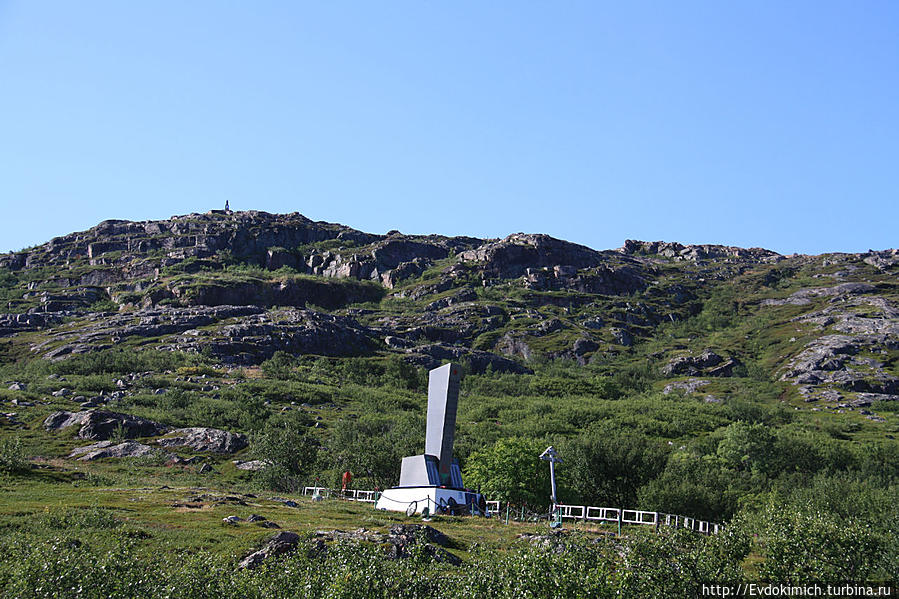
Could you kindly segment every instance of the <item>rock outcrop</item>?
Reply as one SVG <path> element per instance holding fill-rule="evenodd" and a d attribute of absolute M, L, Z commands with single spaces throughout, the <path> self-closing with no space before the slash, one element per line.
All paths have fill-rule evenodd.
<path fill-rule="evenodd" d="M 141 457 L 152 455 L 156 450 L 147 445 L 136 442 L 127 442 L 117 443 L 107 440 L 91 445 L 77 448 L 72 451 L 69 456 L 71 458 L 76 458 L 81 461 L 91 461 L 106 458 L 128 458 Z"/>
<path fill-rule="evenodd" d="M 619 251 L 625 254 L 634 255 L 656 255 L 676 260 L 700 261 L 714 259 L 719 260 L 770 263 L 777 262 L 785 258 L 778 253 L 761 248 L 745 248 L 717 245 L 685 245 L 675 242 L 626 240 L 624 245 Z"/>
<path fill-rule="evenodd" d="M 680 356 L 673 359 L 661 369 L 661 373 L 666 376 L 676 376 L 680 375 L 693 376 L 703 373 L 709 376 L 732 376 L 734 367 L 740 363 L 733 358 L 725 358 L 711 350 L 706 350 L 697 356 Z"/>
<path fill-rule="evenodd" d="M 476 248 L 462 252 L 459 256 L 460 261 L 477 266 L 489 276 L 508 278 L 512 278 L 524 275 L 527 269 L 554 268 L 558 266 L 560 270 L 570 274 L 575 272 L 567 269 L 581 269 L 602 265 L 603 257 L 601 253 L 583 246 L 553 238 L 547 235 L 518 233 L 509 236 L 502 240 L 489 242 Z"/>
<path fill-rule="evenodd" d="M 77 435 L 80 439 L 105 440 L 120 434 L 125 438 L 131 438 L 156 436 L 164 433 L 166 429 L 163 425 L 137 416 L 99 410 L 73 413 L 65 411 L 56 411 L 44 420 L 44 428 L 48 430 L 58 430 L 77 425 L 81 426 Z"/>
<path fill-rule="evenodd" d="M 179 447 L 192 449 L 196 451 L 226 454 L 234 453 L 247 447 L 248 441 L 244 435 L 225 431 L 219 429 L 202 427 L 174 429 L 170 434 L 158 440 L 158 444 L 163 447 Z"/>
<path fill-rule="evenodd" d="M 243 569 L 254 569 L 258 567 L 266 560 L 272 557 L 286 554 L 295 551 L 300 541 L 300 536 L 296 533 L 288 531 L 281 531 L 270 538 L 262 548 L 244 557 L 238 564 L 238 568 Z"/>

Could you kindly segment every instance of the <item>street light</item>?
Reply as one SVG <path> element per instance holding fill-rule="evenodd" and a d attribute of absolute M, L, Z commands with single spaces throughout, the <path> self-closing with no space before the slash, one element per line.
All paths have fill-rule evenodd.
<path fill-rule="evenodd" d="M 550 468 L 551 486 L 552 493 L 551 494 L 551 498 L 554 506 L 557 502 L 556 491 L 556 486 L 554 468 L 555 463 L 561 463 L 562 459 L 558 457 L 557 453 L 553 446 L 549 446 L 540 456 L 541 460 L 549 461 Z"/>

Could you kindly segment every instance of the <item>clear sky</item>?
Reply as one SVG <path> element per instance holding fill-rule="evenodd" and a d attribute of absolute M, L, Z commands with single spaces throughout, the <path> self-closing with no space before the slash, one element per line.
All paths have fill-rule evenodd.
<path fill-rule="evenodd" d="M 541 232 L 601 249 L 619 247 L 626 238 L 767 247 L 782 252 L 861 251 L 899 246 L 899 5 L 898 1 L 582 2 L 419 0 L 405 2 L 47 1 L 0 1 L 0 250 L 15 250 L 113 218 L 145 220 L 223 207 L 293 212 L 370 231 L 501 237 L 517 231 Z"/>

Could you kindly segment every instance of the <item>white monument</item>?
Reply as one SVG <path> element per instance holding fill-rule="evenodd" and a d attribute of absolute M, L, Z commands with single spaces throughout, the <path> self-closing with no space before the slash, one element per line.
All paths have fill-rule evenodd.
<path fill-rule="evenodd" d="M 464 488 L 459 463 L 452 457 L 460 379 L 460 370 L 457 365 L 449 363 L 429 372 L 427 424 L 424 454 L 406 457 L 402 459 L 399 486 L 384 490 L 376 504 L 377 509 L 405 512 L 410 515 L 421 512 L 427 507 L 429 512 L 446 511 L 454 513 L 485 513 L 485 501 L 479 493 Z"/>

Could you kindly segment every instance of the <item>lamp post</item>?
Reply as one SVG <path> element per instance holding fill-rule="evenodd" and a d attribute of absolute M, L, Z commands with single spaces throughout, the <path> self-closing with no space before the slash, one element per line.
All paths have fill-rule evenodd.
<path fill-rule="evenodd" d="M 540 456 L 541 459 L 549 462 L 551 482 L 551 498 L 554 506 L 557 502 L 556 487 L 554 468 L 555 463 L 560 463 L 562 462 L 553 446 L 549 446 Z"/>

